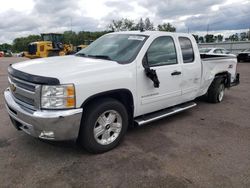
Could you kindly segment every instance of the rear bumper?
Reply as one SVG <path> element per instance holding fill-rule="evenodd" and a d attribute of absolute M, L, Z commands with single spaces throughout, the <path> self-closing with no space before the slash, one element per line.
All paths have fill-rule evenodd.
<path fill-rule="evenodd" d="M 240 81 L 240 75 L 241 74 L 237 73 L 235 78 L 233 82 L 231 82 L 230 87 L 236 86 L 239 85 Z"/>
<path fill-rule="evenodd" d="M 41 110 L 33 111 L 26 109 L 15 102 L 10 91 L 7 89 L 4 93 L 5 102 L 8 113 L 11 118 L 13 124 L 17 129 L 22 130 L 28 134 L 32 136 L 37 137 L 42 139 L 53 140 L 73 140 L 77 139 L 79 131 L 82 114 L 82 109 L 60 110 Z"/>

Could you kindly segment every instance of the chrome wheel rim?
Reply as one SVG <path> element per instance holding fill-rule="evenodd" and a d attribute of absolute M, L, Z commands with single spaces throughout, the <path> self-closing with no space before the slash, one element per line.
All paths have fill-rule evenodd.
<path fill-rule="evenodd" d="M 95 140 L 100 144 L 103 145 L 107 145 L 113 143 L 117 138 L 120 134 L 122 127 L 122 120 L 121 116 L 117 111 L 113 110 L 108 110 L 103 113 L 98 117 L 96 123 L 95 121 L 94 132 L 93 130 Z"/>
<path fill-rule="evenodd" d="M 222 84 L 220 85 L 220 89 L 219 96 L 218 97 L 219 101 L 223 101 L 222 100 L 224 96 L 224 85 Z"/>

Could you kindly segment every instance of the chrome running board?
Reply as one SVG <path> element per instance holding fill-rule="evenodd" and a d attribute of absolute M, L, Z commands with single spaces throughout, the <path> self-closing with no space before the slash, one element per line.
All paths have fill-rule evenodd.
<path fill-rule="evenodd" d="M 135 123 L 139 126 L 155 121 L 166 117 L 183 111 L 191 108 L 196 106 L 197 104 L 193 102 L 190 102 L 186 103 L 172 107 L 155 112 L 135 118 Z"/>

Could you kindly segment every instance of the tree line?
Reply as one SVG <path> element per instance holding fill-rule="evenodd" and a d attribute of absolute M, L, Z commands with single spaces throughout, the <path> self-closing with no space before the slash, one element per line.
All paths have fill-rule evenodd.
<path fill-rule="evenodd" d="M 176 32 L 176 28 L 174 26 L 169 23 L 165 23 L 161 24 L 158 25 L 157 28 L 155 27 L 153 22 L 148 18 L 147 18 L 144 20 L 141 18 L 137 23 L 133 20 L 125 18 L 124 18 L 120 20 L 112 20 L 112 23 L 108 25 L 108 30 L 113 32 L 118 31 L 123 31 L 144 30 L 154 31 L 155 30 L 172 32 Z"/>
<path fill-rule="evenodd" d="M 86 41 L 92 41 L 109 32 L 111 31 L 100 31 L 96 32 L 84 31 L 77 32 L 71 31 L 64 31 L 62 35 L 62 42 L 65 43 L 70 43 L 74 45 L 75 46 L 86 43 Z M 6 44 L 8 43 L 0 44 L 0 51 L 3 50 L 11 50 L 14 52 L 16 52 L 27 51 L 29 43 L 37 41 L 42 41 L 42 39 L 40 35 L 30 35 L 26 37 L 21 37 L 14 39 L 12 44 Z"/>
<path fill-rule="evenodd" d="M 235 41 L 247 41 L 249 40 L 250 42 L 250 31 L 246 32 L 238 33 L 233 34 L 228 37 L 224 38 L 224 36 L 220 34 L 216 35 L 210 34 L 204 35 L 206 36 L 201 36 L 193 34 L 194 38 L 196 39 L 197 43 L 210 43 L 219 42 L 226 41 L 224 42 Z"/>
<path fill-rule="evenodd" d="M 149 18 L 143 19 L 142 18 L 137 22 L 133 20 L 124 18 L 117 20 L 112 20 L 110 24 L 108 24 L 106 30 L 93 32 L 87 31 L 81 31 L 77 32 L 71 31 L 67 31 L 63 32 L 62 43 L 70 43 L 76 46 L 82 44 L 86 44 L 86 41 L 93 41 L 105 34 L 111 32 L 120 31 L 143 30 L 149 30 L 153 31 L 155 30 L 172 32 L 176 32 L 176 27 L 169 23 L 165 23 L 155 26 L 153 22 Z M 243 41 L 250 40 L 250 32 L 236 33 L 226 38 L 222 35 L 216 35 L 208 34 L 204 36 L 193 35 L 198 43 L 207 43 L 227 41 Z M 12 44 L 8 44 L 6 43 L 0 44 L 0 51 L 5 50 L 10 50 L 14 52 L 28 51 L 28 44 L 37 41 L 41 41 L 42 39 L 40 35 L 30 35 L 26 37 L 21 37 L 14 39 Z"/>

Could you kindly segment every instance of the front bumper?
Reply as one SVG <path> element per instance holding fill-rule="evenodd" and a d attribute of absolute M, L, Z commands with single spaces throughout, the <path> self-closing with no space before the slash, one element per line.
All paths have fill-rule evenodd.
<path fill-rule="evenodd" d="M 82 114 L 82 109 L 58 110 L 42 110 L 32 111 L 16 103 L 9 89 L 4 91 L 4 96 L 7 110 L 15 127 L 20 130 L 20 129 L 27 133 L 31 135 L 42 139 L 53 140 L 73 140 L 77 139 L 79 131 Z"/>

